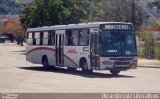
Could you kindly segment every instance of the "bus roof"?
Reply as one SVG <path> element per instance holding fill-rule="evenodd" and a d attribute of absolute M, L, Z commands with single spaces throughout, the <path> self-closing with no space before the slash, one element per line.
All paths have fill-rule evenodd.
<path fill-rule="evenodd" d="M 132 23 L 122 22 L 91 22 L 89 23 L 83 23 L 75 24 L 61 25 L 47 26 L 40 27 L 34 28 L 29 28 L 28 27 L 27 32 L 31 32 L 44 31 L 59 30 L 73 29 L 84 28 L 89 28 L 87 27 L 93 28 L 100 27 L 100 25 L 105 24 L 125 24 L 132 25 Z"/>

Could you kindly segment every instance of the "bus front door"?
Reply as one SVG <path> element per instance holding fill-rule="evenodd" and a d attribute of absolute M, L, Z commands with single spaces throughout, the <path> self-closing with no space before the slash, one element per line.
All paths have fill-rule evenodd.
<path fill-rule="evenodd" d="M 63 56 L 64 52 L 64 34 L 56 34 L 56 65 L 59 66 L 64 66 L 64 54 Z"/>
<path fill-rule="evenodd" d="M 91 52 L 90 50 L 91 54 L 91 64 L 92 68 L 97 69 L 97 70 L 100 69 L 100 62 L 99 64 L 100 56 L 99 58 L 100 53 L 100 49 L 99 38 L 99 34 L 95 32 L 96 33 L 92 33 L 91 36 Z"/>

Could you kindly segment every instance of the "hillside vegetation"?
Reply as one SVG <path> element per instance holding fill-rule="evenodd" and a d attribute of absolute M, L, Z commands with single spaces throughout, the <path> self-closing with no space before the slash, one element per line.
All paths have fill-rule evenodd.
<path fill-rule="evenodd" d="M 33 1 L 34 0 L 0 0 L 0 14 L 8 14 L 9 13 L 14 14 L 18 14 L 22 13 L 23 7 L 24 9 L 23 4 L 26 3 Z"/>

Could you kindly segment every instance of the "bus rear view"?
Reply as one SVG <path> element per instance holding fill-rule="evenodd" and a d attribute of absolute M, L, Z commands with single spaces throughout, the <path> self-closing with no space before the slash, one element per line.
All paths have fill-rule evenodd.
<path fill-rule="evenodd" d="M 100 27 L 100 34 L 94 34 L 98 36 L 95 38 L 94 38 L 96 42 L 92 44 L 92 59 L 93 57 L 92 65 L 97 65 L 94 67 L 99 67 L 100 70 L 111 70 L 109 71 L 113 74 L 117 74 L 121 71 L 123 71 L 129 69 L 136 69 L 137 67 L 137 53 L 136 40 L 135 31 L 133 25 L 128 23 L 129 24 L 121 23 L 114 23 L 110 24 L 101 24 Z M 97 41 L 97 45 L 96 43 Z M 98 48 L 100 49 L 97 49 Z"/>

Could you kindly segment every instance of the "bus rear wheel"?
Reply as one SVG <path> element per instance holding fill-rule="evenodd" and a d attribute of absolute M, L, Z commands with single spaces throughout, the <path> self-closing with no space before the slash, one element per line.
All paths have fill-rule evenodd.
<path fill-rule="evenodd" d="M 92 73 L 93 71 L 94 70 L 89 70 L 88 67 L 87 61 L 83 61 L 81 65 L 82 68 L 82 72 L 87 73 Z"/>
<path fill-rule="evenodd" d="M 46 70 L 50 68 L 47 57 L 44 57 L 42 60 L 43 68 Z"/>
<path fill-rule="evenodd" d="M 117 75 L 121 72 L 118 70 L 110 70 L 110 71 L 113 75 Z"/>

